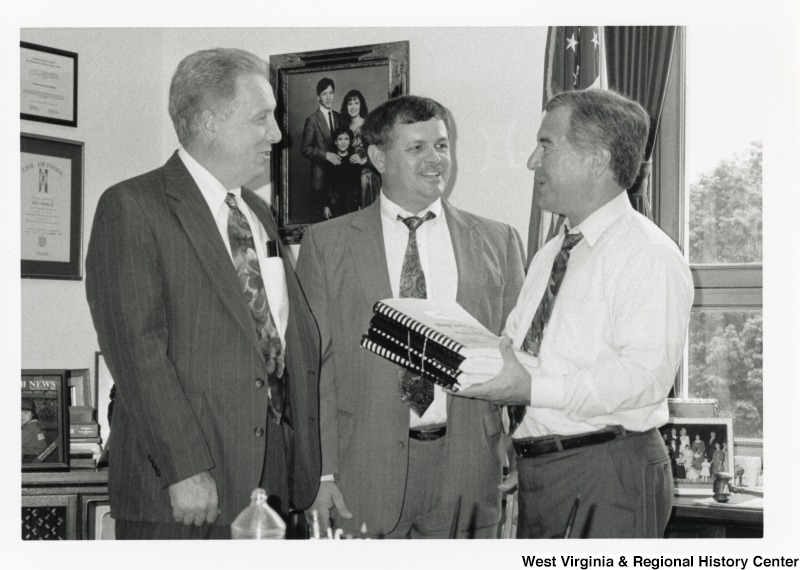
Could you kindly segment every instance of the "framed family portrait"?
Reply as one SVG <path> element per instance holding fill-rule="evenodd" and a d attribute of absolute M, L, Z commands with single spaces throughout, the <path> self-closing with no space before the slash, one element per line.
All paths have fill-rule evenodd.
<path fill-rule="evenodd" d="M 23 471 L 53 471 L 69 469 L 69 422 L 67 401 L 69 392 L 69 370 L 21 370 L 21 462 Z"/>
<path fill-rule="evenodd" d="M 277 209 L 279 228 L 284 242 L 290 244 L 300 243 L 304 230 L 308 225 L 361 209 L 374 201 L 380 189 L 380 177 L 369 161 L 360 133 L 361 124 L 368 111 L 389 99 L 408 93 L 409 77 L 409 43 L 398 42 L 270 56 L 270 78 L 277 97 L 276 117 L 284 135 L 273 155 L 273 204 Z"/>
<path fill-rule="evenodd" d="M 82 276 L 82 216 L 84 144 L 80 142 L 22 133 L 21 139 L 21 277 L 28 278 L 63 279 L 81 280 Z"/>
<path fill-rule="evenodd" d="M 698 417 L 670 417 L 669 423 L 659 428 L 669 455 L 676 495 L 713 495 L 713 476 L 718 472 L 734 473 L 733 438 L 732 419 L 717 417 L 702 418 Z"/>
<path fill-rule="evenodd" d="M 20 119 L 36 121 L 72 127 L 77 127 L 78 98 L 78 54 L 73 52 L 26 42 L 20 42 Z"/>

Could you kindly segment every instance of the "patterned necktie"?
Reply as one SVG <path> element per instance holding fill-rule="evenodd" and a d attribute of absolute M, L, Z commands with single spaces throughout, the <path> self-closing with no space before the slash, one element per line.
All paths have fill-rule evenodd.
<path fill-rule="evenodd" d="M 543 296 L 533 318 L 531 326 L 527 333 L 521 348 L 533 356 L 538 356 L 544 331 L 552 312 L 556 297 L 566 272 L 571 250 L 583 237 L 580 232 L 572 234 L 567 233 L 568 228 L 564 225 L 565 237 L 561 249 L 554 260 L 550 276 Z M 523 405 L 507 406 L 509 418 L 509 435 L 513 434 L 522 421 L 526 411 L 527 407 Z"/>
<path fill-rule="evenodd" d="M 284 368 L 285 364 L 281 339 L 270 310 L 255 248 L 253 236 L 249 223 L 238 207 L 235 197 L 232 193 L 227 193 L 225 201 L 229 208 L 228 223 L 228 232 L 235 268 L 243 288 L 246 302 L 255 325 L 260 345 L 267 365 L 270 396 L 269 416 L 275 423 L 280 424 L 285 398 Z"/>
<path fill-rule="evenodd" d="M 408 243 L 403 262 L 400 279 L 400 297 L 427 299 L 426 282 L 419 255 L 416 232 L 421 224 L 435 218 L 435 214 L 429 212 L 422 218 L 413 216 L 403 219 L 399 214 L 397 219 L 405 224 L 409 230 Z M 420 417 L 422 416 L 433 401 L 434 395 L 433 384 L 420 376 L 412 373 L 406 369 L 400 368 L 399 393 L 402 400 Z"/>

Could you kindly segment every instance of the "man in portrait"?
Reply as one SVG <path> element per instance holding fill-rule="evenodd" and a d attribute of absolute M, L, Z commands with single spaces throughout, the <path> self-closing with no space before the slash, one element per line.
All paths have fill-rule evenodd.
<path fill-rule="evenodd" d="M 504 365 L 499 375 L 480 385 L 467 387 L 458 394 L 507 405 L 519 477 L 518 538 L 550 538 L 564 535 L 576 497 L 581 497 L 572 529 L 578 537 L 662 537 L 671 512 L 673 484 L 668 452 L 657 429 L 669 420 L 667 398 L 682 356 L 693 297 L 693 282 L 688 266 L 677 246 L 654 224 L 632 208 L 627 193 L 641 167 L 650 124 L 648 113 L 637 103 L 611 91 L 594 89 L 561 93 L 549 100 L 528 167 L 534 171 L 536 205 L 569 218 L 565 232 L 547 242 L 532 260 L 519 301 L 509 317 L 501 347 Z M 520 347 L 538 358 L 538 366 L 521 366 L 512 346 Z"/>
<path fill-rule="evenodd" d="M 246 51 L 220 48 L 195 52 L 179 62 L 169 90 L 169 111 L 181 146 L 162 167 L 115 185 L 103 193 L 97 207 L 86 259 L 86 292 L 98 340 L 116 389 L 112 421 L 113 441 L 109 458 L 109 496 L 118 539 L 174 539 L 229 538 L 231 521 L 249 504 L 252 490 L 266 488 L 279 512 L 309 507 L 319 485 L 318 386 L 319 334 L 288 258 L 283 253 L 276 225 L 267 205 L 244 185 L 268 173 L 271 147 L 282 138 L 274 117 L 275 102 L 265 61 Z"/>
<path fill-rule="evenodd" d="M 316 221 L 330 217 L 330 210 L 326 211 L 329 190 L 328 169 L 329 165 L 336 166 L 340 165 L 341 159 L 336 153 L 333 136 L 341 121 L 340 113 L 333 110 L 333 106 L 335 91 L 335 84 L 332 78 L 324 77 L 318 81 L 316 88 L 318 107 L 306 120 L 304 124 L 301 147 L 301 155 L 310 161 L 311 192 L 309 201 L 312 219 Z"/>
<path fill-rule="evenodd" d="M 503 458 L 500 409 L 487 402 L 455 398 L 359 345 L 362 334 L 367 331 L 375 302 L 390 297 L 416 297 L 457 302 L 488 328 L 498 334 L 519 290 L 523 275 L 520 237 L 512 227 L 456 209 L 441 197 L 451 175 L 451 125 L 445 107 L 427 97 L 405 96 L 387 101 L 370 112 L 361 129 L 371 161 L 383 178 L 379 199 L 362 210 L 307 228 L 301 247 L 296 270 L 320 328 L 323 352 L 320 385 L 323 477 L 315 505 L 325 526 L 331 514 L 337 527 L 356 533 L 365 522 L 369 536 L 392 538 L 447 538 L 456 508 L 461 500 L 457 537 L 494 537 L 500 517 L 500 485 Z"/>

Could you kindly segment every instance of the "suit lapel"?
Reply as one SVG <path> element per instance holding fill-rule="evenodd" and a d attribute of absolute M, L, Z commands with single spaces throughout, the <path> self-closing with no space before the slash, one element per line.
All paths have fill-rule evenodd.
<path fill-rule="evenodd" d="M 196 252 L 207 277 L 214 287 L 234 318 L 246 332 L 256 348 L 260 350 L 257 336 L 249 310 L 244 300 L 242 287 L 216 224 L 205 200 L 191 175 L 176 152 L 165 165 L 166 193 L 171 199 L 169 204 Z"/>
<path fill-rule="evenodd" d="M 326 150 L 333 147 L 332 133 L 331 133 L 327 118 L 323 112 L 319 109 L 317 109 L 316 114 L 318 125 L 319 130 L 322 134 L 324 141 L 327 146 Z"/>
<path fill-rule="evenodd" d="M 480 299 L 483 294 L 482 287 L 484 282 L 485 262 L 483 248 L 483 237 L 474 229 L 475 221 L 465 216 L 443 200 L 442 204 L 444 209 L 453 246 L 458 270 L 458 277 L 457 302 L 463 306 L 467 311 L 472 313 L 475 300 Z"/>
<path fill-rule="evenodd" d="M 378 200 L 353 217 L 351 224 L 353 231 L 349 246 L 351 250 L 351 259 L 355 260 L 355 265 L 359 281 L 368 300 L 379 300 L 392 297 L 392 291 L 388 273 L 380 213 L 380 201 Z"/>
<path fill-rule="evenodd" d="M 482 288 L 485 265 L 483 249 L 483 239 L 479 232 L 474 230 L 474 221 L 466 217 L 458 210 L 449 205 L 446 201 L 442 200 L 442 204 L 445 214 L 452 242 L 458 271 L 457 302 L 473 315 L 475 302 L 485 294 Z M 448 416 L 452 413 L 451 406 L 455 398 L 448 394 L 447 399 Z"/>

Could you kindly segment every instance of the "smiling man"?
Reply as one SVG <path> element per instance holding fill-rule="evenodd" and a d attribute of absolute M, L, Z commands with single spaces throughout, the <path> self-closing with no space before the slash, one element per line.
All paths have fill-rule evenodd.
<path fill-rule="evenodd" d="M 500 514 L 501 448 L 502 422 L 498 407 L 487 402 L 454 398 L 358 345 L 363 333 L 367 330 L 375 301 L 392 297 L 418 297 L 457 302 L 497 334 L 520 289 L 522 278 L 521 241 L 515 229 L 456 209 L 442 199 L 451 171 L 450 127 L 446 110 L 437 102 L 423 97 L 405 96 L 390 100 L 368 114 L 362 128 L 370 159 L 383 178 L 379 200 L 363 210 L 307 228 L 296 268 L 321 332 L 323 356 L 320 382 L 323 479 L 315 504 L 325 527 L 330 513 L 337 526 L 356 533 L 365 522 L 370 536 L 393 538 L 446 538 L 460 496 L 459 537 L 495 537 Z"/>
<path fill-rule="evenodd" d="M 665 446 L 656 428 L 668 422 L 667 398 L 681 360 L 693 296 L 692 276 L 678 248 L 656 225 L 632 209 L 626 191 L 634 182 L 643 160 L 650 119 L 640 105 L 612 91 L 590 90 L 563 92 L 549 101 L 528 166 L 534 173 L 536 205 L 568 217 L 568 231 L 546 243 L 533 259 L 519 300 L 507 322 L 503 345 L 504 367 L 497 377 L 458 394 L 507 406 L 519 473 L 520 504 L 518 538 L 547 538 L 563 536 L 576 497 L 581 497 L 571 535 L 579 537 L 625 538 L 662 537 L 671 511 L 672 474 Z M 522 367 L 511 348 L 512 344 L 538 357 L 539 367 Z"/>
<path fill-rule="evenodd" d="M 116 384 L 112 445 L 109 455 L 109 495 L 118 539 L 229 538 L 231 521 L 250 503 L 250 493 L 259 486 L 268 490 L 279 510 L 305 509 L 315 497 L 319 482 L 318 390 L 319 334 L 289 261 L 282 254 L 277 228 L 267 205 L 243 185 L 269 172 L 270 148 L 282 138 L 274 117 L 275 102 L 264 60 L 240 49 L 218 49 L 195 52 L 181 61 L 173 77 L 169 95 L 169 111 L 182 147 L 161 168 L 113 186 L 103 194 L 98 204 L 87 254 L 87 296 L 100 347 Z"/>

